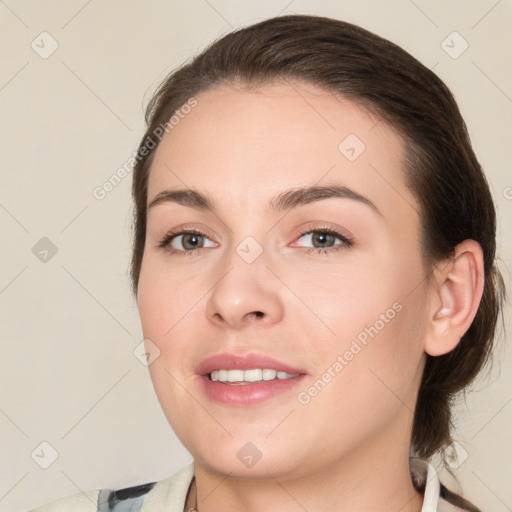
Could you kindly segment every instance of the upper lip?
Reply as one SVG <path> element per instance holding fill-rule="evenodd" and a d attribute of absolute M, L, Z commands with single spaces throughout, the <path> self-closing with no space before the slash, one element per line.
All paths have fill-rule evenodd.
<path fill-rule="evenodd" d="M 302 369 L 293 367 L 273 358 L 263 354 L 250 354 L 240 355 L 228 353 L 221 353 L 209 357 L 200 363 L 195 372 L 200 375 L 208 375 L 212 370 L 227 369 L 240 369 L 244 370 L 255 369 L 272 369 L 292 374 L 296 373 L 300 374 L 307 373 Z"/>

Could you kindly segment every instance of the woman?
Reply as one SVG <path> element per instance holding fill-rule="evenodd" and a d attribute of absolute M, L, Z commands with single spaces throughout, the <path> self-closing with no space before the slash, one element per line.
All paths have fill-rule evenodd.
<path fill-rule="evenodd" d="M 134 168 L 135 231 L 131 277 L 139 308 L 152 381 L 168 421 L 195 461 L 168 479 L 117 491 L 94 490 L 57 501 L 37 511 L 226 511 L 307 510 L 423 512 L 479 509 L 442 486 L 428 460 L 451 444 L 451 399 L 472 382 L 489 357 L 504 290 L 501 277 L 495 266 L 495 212 L 488 185 L 472 149 L 465 125 L 451 93 L 439 78 L 398 46 L 349 23 L 315 16 L 283 16 L 226 35 L 164 81 L 147 108 L 147 131 L 140 145 Z"/>

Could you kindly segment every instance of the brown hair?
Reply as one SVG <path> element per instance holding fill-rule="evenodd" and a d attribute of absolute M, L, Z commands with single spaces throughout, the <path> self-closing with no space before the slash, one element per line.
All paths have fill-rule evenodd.
<path fill-rule="evenodd" d="M 147 131 L 141 142 L 133 176 L 134 220 L 134 240 L 131 273 L 133 291 L 136 296 L 145 241 L 147 189 L 149 172 L 155 148 L 147 152 L 148 142 L 159 126 L 164 125 L 191 97 L 222 83 L 238 83 L 250 86 L 291 79 L 308 82 L 357 102 L 383 119 L 402 137 L 406 150 L 404 170 L 408 185 L 419 202 L 424 255 L 427 268 L 432 270 L 438 260 L 452 256 L 456 245 L 466 239 L 476 240 L 483 249 L 485 273 L 484 294 L 474 321 L 456 348 L 445 356 L 427 357 L 415 412 L 411 452 L 423 458 L 428 458 L 451 442 L 451 404 L 456 393 L 466 388 L 486 363 L 492 350 L 495 330 L 504 295 L 503 280 L 495 265 L 496 233 L 495 209 L 486 179 L 472 149 L 466 127 L 452 94 L 436 75 L 400 47 L 355 25 L 329 18 L 303 15 L 289 15 L 270 19 L 230 33 L 215 42 L 192 60 L 170 74 L 163 82 L 149 103 L 146 114 Z"/>

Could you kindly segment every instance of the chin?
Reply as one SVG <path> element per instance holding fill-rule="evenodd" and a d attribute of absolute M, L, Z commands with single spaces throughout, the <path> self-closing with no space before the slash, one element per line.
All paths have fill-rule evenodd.
<path fill-rule="evenodd" d="M 202 439 L 195 442 L 190 439 L 183 439 L 183 444 L 192 455 L 196 463 L 206 467 L 208 471 L 229 476 L 233 478 L 246 479 L 268 479 L 270 475 L 277 478 L 289 474 L 295 473 L 305 466 L 297 452 L 297 444 L 283 443 L 281 438 L 277 443 L 272 443 L 265 439 L 265 434 L 258 436 L 230 436 L 226 433 L 222 440 L 216 439 Z M 293 452 L 293 457 L 289 456 Z"/>

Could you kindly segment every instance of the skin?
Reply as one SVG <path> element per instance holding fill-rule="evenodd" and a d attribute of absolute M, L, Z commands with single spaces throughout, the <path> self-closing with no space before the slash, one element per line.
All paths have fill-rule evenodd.
<path fill-rule="evenodd" d="M 196 501 L 199 511 L 269 511 L 269 504 L 283 511 L 420 511 L 423 497 L 412 486 L 409 470 L 409 448 L 414 408 L 426 352 L 438 356 L 454 347 L 473 319 L 482 289 L 479 245 L 468 241 L 457 248 L 456 258 L 435 271 L 431 280 L 425 280 L 417 202 L 406 186 L 402 171 L 403 147 L 397 132 L 359 106 L 307 83 L 282 83 L 251 89 L 222 85 L 196 96 L 198 105 L 165 136 L 156 151 L 149 178 L 148 205 L 162 190 L 190 188 L 211 196 L 218 208 L 211 213 L 169 201 L 148 210 L 146 242 L 139 283 L 138 302 L 144 336 L 157 346 L 161 353 L 148 368 L 166 418 L 195 461 L 195 477 L 187 507 Z M 204 394 L 194 369 L 206 357 L 222 352 L 266 354 L 306 371 L 307 377 L 298 388 L 249 408 L 214 403 Z M 269 199 L 292 187 L 342 185 L 369 199 L 379 211 L 351 198 L 328 198 L 278 213 L 268 209 Z M 402 309 L 305 405 L 297 397 L 311 386 L 350 348 L 353 340 L 397 303 Z M 327 226 L 352 238 L 351 247 L 335 239 L 338 250 L 322 255 L 310 236 L 300 234 Z M 203 249 L 186 249 L 179 234 L 168 248 L 156 247 L 167 232 L 187 225 L 205 233 Z M 337 147 L 351 133 L 363 141 L 367 149 L 354 161 L 349 161 Z M 246 236 L 252 236 L 264 250 L 254 262 L 248 264 L 235 250 Z M 251 468 L 242 464 L 236 453 L 249 441 L 261 451 L 261 459 Z M 438 319 L 441 308 L 451 311 Z"/>

